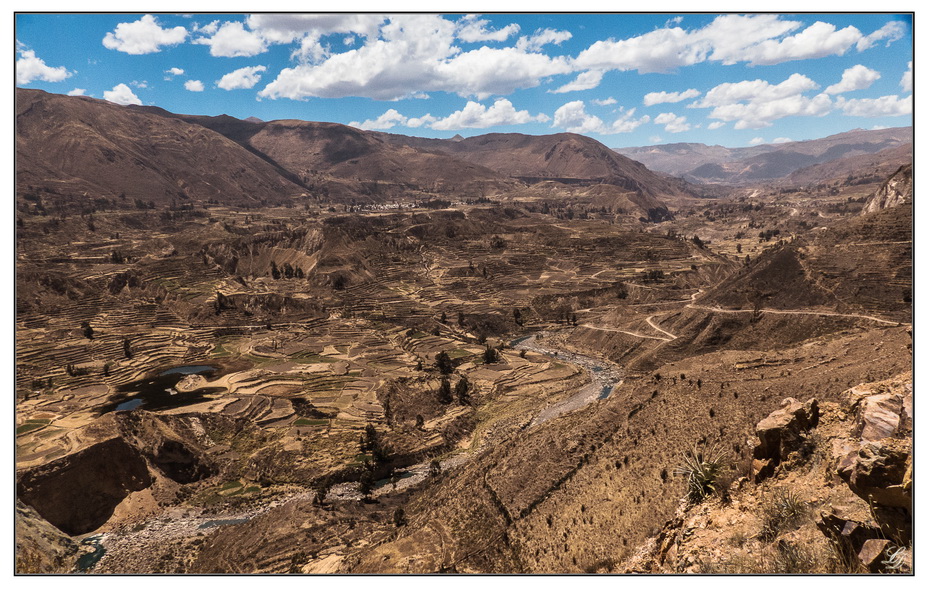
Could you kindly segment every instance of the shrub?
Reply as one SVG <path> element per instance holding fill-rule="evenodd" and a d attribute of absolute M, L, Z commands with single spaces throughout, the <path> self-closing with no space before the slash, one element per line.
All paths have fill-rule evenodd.
<path fill-rule="evenodd" d="M 684 455 L 683 463 L 674 470 L 674 474 L 687 478 L 687 500 L 697 504 L 716 491 L 723 466 L 719 450 L 714 447 L 699 446 L 695 445 L 693 449 Z"/>
<path fill-rule="evenodd" d="M 775 539 L 780 533 L 795 527 L 808 515 L 809 511 L 807 504 L 800 500 L 798 496 L 790 491 L 780 487 L 775 493 L 771 501 L 764 509 L 762 530 L 760 535 L 762 540 L 769 541 Z"/>

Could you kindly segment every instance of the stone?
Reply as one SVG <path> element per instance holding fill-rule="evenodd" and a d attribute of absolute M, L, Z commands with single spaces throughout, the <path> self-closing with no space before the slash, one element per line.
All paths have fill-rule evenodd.
<path fill-rule="evenodd" d="M 886 393 L 867 397 L 861 403 L 859 411 L 862 430 L 861 439 L 868 441 L 874 441 L 894 436 L 901 423 L 901 414 L 903 414 L 903 395 Z"/>
<path fill-rule="evenodd" d="M 755 470 L 755 480 L 759 481 L 773 474 L 775 467 L 793 452 L 799 450 L 803 442 L 802 434 L 817 424 L 819 417 L 818 402 L 814 398 L 804 404 L 793 398 L 788 398 L 783 401 L 780 409 L 776 410 L 757 424 L 756 431 L 759 441 L 754 450 L 753 457 L 758 463 Z"/>
<path fill-rule="evenodd" d="M 911 451 L 909 442 L 901 439 L 885 439 L 880 442 L 867 442 L 863 444 L 857 454 L 851 455 L 841 460 L 837 469 L 839 475 L 855 493 L 864 499 L 885 506 L 909 509 L 912 503 L 912 496 L 904 482 L 908 468 L 912 465 Z"/>
<path fill-rule="evenodd" d="M 879 572 L 882 567 L 882 561 L 886 550 L 892 543 L 885 539 L 869 539 L 863 543 L 862 547 L 858 553 L 858 557 L 861 562 L 870 572 L 875 573 Z"/>

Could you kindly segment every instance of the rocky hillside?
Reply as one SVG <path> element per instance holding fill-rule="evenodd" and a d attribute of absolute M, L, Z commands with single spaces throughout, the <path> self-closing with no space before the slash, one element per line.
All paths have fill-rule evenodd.
<path fill-rule="evenodd" d="M 693 183 L 719 183 L 736 184 L 781 179 L 803 168 L 848 157 L 876 153 L 912 142 L 912 126 L 879 130 L 866 130 L 858 129 L 814 140 L 762 145 L 744 148 L 730 148 L 683 143 L 616 149 L 617 152 L 641 162 L 653 170 L 679 176 Z"/>
<path fill-rule="evenodd" d="M 898 207 L 841 223 L 810 240 L 797 240 L 769 249 L 739 272 L 722 282 L 697 300 L 698 305 L 720 306 L 748 310 L 764 308 L 786 310 L 816 309 L 844 314 L 864 314 L 892 321 L 909 321 L 912 311 L 912 208 Z"/>
<path fill-rule="evenodd" d="M 871 197 L 865 205 L 862 211 L 863 215 L 913 202 L 913 173 L 912 164 L 900 167 Z"/>
<path fill-rule="evenodd" d="M 683 500 L 677 514 L 622 567 L 626 572 L 657 573 L 907 573 L 912 570 L 913 394 L 911 373 L 905 373 L 883 381 L 864 384 L 848 389 L 835 401 L 785 399 L 780 407 L 757 424 L 752 473 L 729 484 L 718 477 L 715 457 L 707 455 L 686 470 L 698 492 Z"/>

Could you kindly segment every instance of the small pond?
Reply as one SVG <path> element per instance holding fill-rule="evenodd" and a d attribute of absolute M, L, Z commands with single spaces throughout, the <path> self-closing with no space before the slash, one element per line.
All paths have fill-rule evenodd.
<path fill-rule="evenodd" d="M 192 374 L 198 374 L 210 377 L 218 370 L 214 367 L 206 365 L 186 365 L 168 369 L 151 378 L 134 381 L 117 387 L 115 396 L 111 397 L 110 402 L 101 408 L 100 413 L 116 411 L 129 411 L 142 407 L 148 410 L 170 409 L 207 401 L 207 395 L 224 391 L 225 388 L 217 387 L 203 388 L 188 392 L 178 392 L 174 387 L 185 377 Z"/>

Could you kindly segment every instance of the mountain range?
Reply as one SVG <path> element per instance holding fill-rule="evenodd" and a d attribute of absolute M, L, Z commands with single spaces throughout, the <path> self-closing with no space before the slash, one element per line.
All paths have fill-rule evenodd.
<path fill-rule="evenodd" d="M 241 120 L 226 115 L 204 116 L 175 114 L 154 106 L 122 106 L 89 97 L 67 97 L 36 90 L 16 89 L 16 127 L 18 185 L 20 192 L 48 192 L 73 199 L 87 195 L 162 203 L 189 200 L 207 200 L 227 204 L 281 203 L 304 194 L 339 201 L 384 202 L 403 196 L 433 198 L 438 195 L 473 198 L 506 193 L 542 183 L 606 187 L 643 210 L 665 206 L 661 198 L 691 197 L 687 183 L 656 173 L 588 137 L 568 133 L 552 135 L 489 134 L 465 139 L 433 140 L 367 131 L 335 123 L 283 120 L 265 122 L 252 118 Z"/>
<path fill-rule="evenodd" d="M 785 179 L 791 175 L 815 165 L 839 161 L 847 163 L 835 175 L 849 174 L 860 167 L 861 161 L 851 159 L 860 156 L 871 156 L 883 152 L 897 160 L 886 173 L 892 173 L 912 151 L 913 131 L 912 126 L 877 130 L 858 129 L 814 140 L 768 144 L 742 148 L 728 148 L 717 145 L 710 146 L 700 143 L 679 143 L 639 147 L 617 148 L 617 152 L 643 163 L 651 170 L 677 176 L 694 183 L 711 183 L 738 184 Z M 899 152 L 887 152 L 896 148 Z"/>

